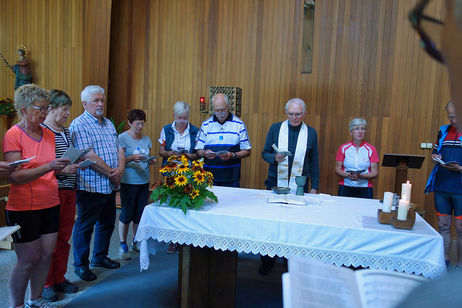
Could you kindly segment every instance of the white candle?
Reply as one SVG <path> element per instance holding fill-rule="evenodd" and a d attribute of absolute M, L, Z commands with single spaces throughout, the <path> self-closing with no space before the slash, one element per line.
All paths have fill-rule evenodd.
<path fill-rule="evenodd" d="M 400 199 L 399 202 L 398 208 L 398 212 L 397 219 L 400 220 L 407 220 L 407 216 L 409 208 L 409 204 L 410 202 L 406 200 Z"/>
<path fill-rule="evenodd" d="M 401 199 L 403 200 L 410 201 L 411 195 L 412 183 L 411 185 L 409 181 L 406 182 L 408 183 L 402 183 Z"/>
<path fill-rule="evenodd" d="M 385 212 L 389 213 L 391 210 L 393 199 L 394 194 L 391 192 L 385 192 L 384 194 L 383 203 L 383 207 L 382 211 Z"/>

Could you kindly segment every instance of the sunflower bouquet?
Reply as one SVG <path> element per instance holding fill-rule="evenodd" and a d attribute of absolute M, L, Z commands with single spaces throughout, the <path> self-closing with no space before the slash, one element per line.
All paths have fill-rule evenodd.
<path fill-rule="evenodd" d="M 202 160 L 191 161 L 184 155 L 178 156 L 174 155 L 168 158 L 168 163 L 158 171 L 161 173 L 162 178 L 156 182 L 151 197 L 152 200 L 161 202 L 159 204 L 167 203 L 171 207 L 181 208 L 186 215 L 187 209 L 199 209 L 207 198 L 217 202 L 218 200 L 214 193 L 206 189 L 212 187 L 213 179 L 212 173 L 204 170 Z"/>

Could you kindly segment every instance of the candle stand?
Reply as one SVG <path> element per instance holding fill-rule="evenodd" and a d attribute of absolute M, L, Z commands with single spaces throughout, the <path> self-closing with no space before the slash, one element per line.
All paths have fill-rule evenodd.
<path fill-rule="evenodd" d="M 388 224 L 393 225 L 394 228 L 411 230 L 413 228 L 415 221 L 415 205 L 411 203 L 408 211 L 407 218 L 406 220 L 398 220 L 397 217 L 397 210 L 393 210 L 390 212 L 383 212 L 382 209 L 378 209 L 377 215 L 378 221 L 379 223 L 384 224 Z"/>

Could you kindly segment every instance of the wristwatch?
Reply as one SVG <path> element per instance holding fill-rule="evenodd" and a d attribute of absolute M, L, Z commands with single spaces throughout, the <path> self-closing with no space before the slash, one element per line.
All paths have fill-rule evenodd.
<path fill-rule="evenodd" d="M 236 159 L 237 158 L 237 154 L 235 152 L 231 152 L 233 153 L 233 155 L 232 159 Z"/>

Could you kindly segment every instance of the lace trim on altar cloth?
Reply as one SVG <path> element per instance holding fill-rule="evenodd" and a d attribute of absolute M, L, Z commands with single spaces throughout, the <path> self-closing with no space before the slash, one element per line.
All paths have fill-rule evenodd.
<path fill-rule="evenodd" d="M 326 263 L 340 266 L 369 267 L 373 269 L 388 270 L 395 270 L 399 272 L 413 273 L 419 275 L 432 279 L 444 273 L 445 269 L 431 263 L 417 260 L 409 260 L 401 257 L 393 256 L 376 256 L 352 252 L 347 252 L 318 248 L 305 248 L 282 244 L 265 243 L 249 240 L 245 240 L 225 237 L 207 234 L 207 235 L 186 232 L 148 228 L 143 228 L 137 232 L 136 240 L 141 242 L 141 251 L 146 253 L 140 253 L 140 267 L 142 271 L 149 267 L 149 254 L 156 254 L 160 242 L 176 242 L 180 244 L 191 245 L 198 247 L 206 247 L 222 250 L 236 251 L 239 253 L 249 253 L 267 255 L 272 257 L 276 256 L 288 258 L 294 256 L 306 257 Z"/>

